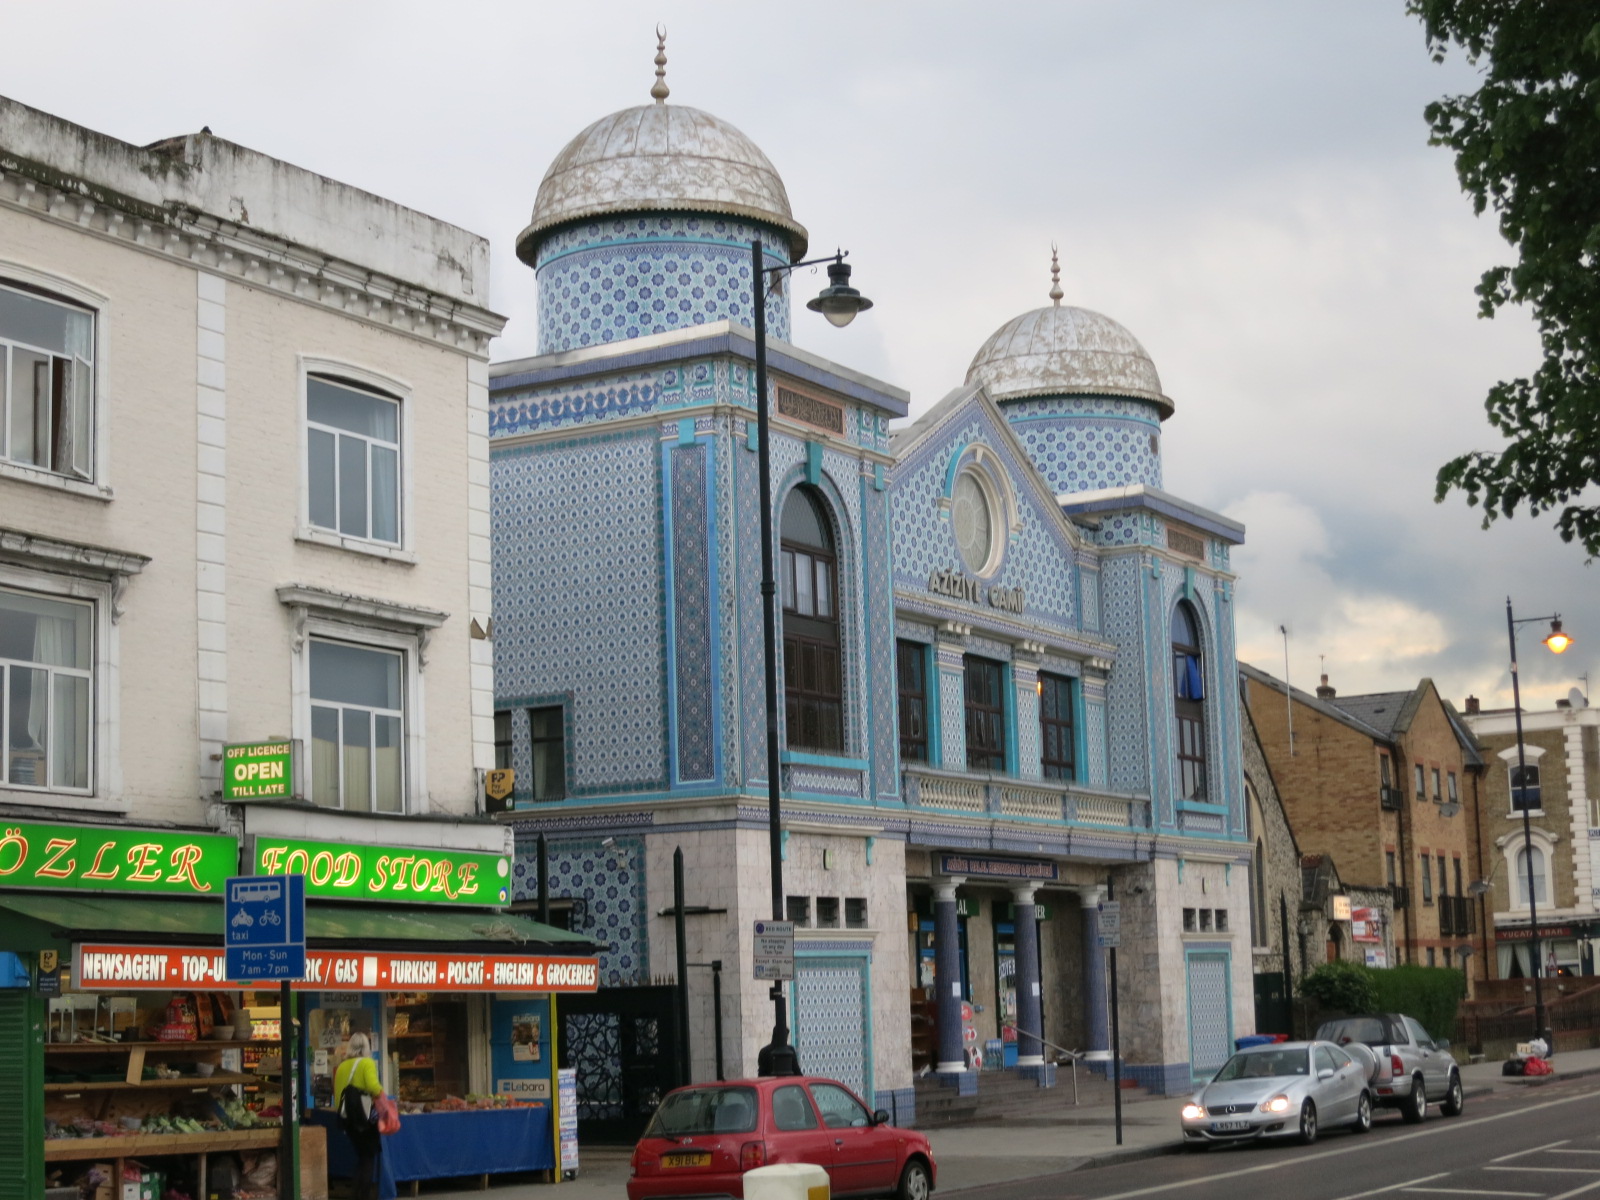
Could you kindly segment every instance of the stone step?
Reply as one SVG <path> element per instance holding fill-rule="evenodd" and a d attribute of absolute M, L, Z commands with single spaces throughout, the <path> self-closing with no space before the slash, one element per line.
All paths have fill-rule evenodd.
<path fill-rule="evenodd" d="M 961 1096 L 955 1087 L 945 1085 L 928 1075 L 914 1081 L 917 1107 L 916 1127 L 927 1128 L 985 1124 L 1040 1116 L 1063 1117 L 1078 1111 L 1093 1120 L 1092 1114 L 1110 1112 L 1116 1099 L 1111 1081 L 1080 1069 L 1075 1106 L 1070 1066 L 1058 1069 L 1054 1088 L 1040 1088 L 1036 1081 L 1012 1071 L 986 1071 L 979 1074 L 977 1095 Z M 1124 1101 L 1148 1095 L 1144 1089 L 1124 1087 Z"/>

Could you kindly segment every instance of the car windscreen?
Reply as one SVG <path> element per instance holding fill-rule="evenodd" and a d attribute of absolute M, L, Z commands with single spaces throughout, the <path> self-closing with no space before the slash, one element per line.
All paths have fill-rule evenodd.
<path fill-rule="evenodd" d="M 1231 1057 L 1214 1078 L 1213 1082 L 1226 1082 L 1248 1079 L 1307 1075 L 1309 1071 L 1308 1051 L 1304 1048 L 1256 1050 L 1238 1053 Z"/>
<path fill-rule="evenodd" d="M 1365 1016 L 1345 1018 L 1325 1023 L 1317 1030 L 1316 1039 L 1344 1045 L 1354 1042 L 1373 1047 L 1379 1047 L 1398 1042 L 1403 1043 L 1408 1040 L 1404 1030 L 1399 1027 L 1399 1023 L 1386 1015 Z"/>
<path fill-rule="evenodd" d="M 747 1087 L 705 1087 L 680 1090 L 668 1095 L 657 1110 L 645 1132 L 644 1137 L 663 1137 L 730 1132 L 750 1132 L 756 1128 L 758 1105 L 757 1090 Z"/>

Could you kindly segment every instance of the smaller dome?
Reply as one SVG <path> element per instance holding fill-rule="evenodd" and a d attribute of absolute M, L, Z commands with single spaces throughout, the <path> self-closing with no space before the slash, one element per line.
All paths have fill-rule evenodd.
<path fill-rule="evenodd" d="M 1050 395 L 1099 394 L 1147 400 L 1159 406 L 1162 421 L 1173 414 L 1174 404 L 1164 394 L 1152 359 L 1133 335 L 1115 320 L 1088 309 L 1061 306 L 1058 258 L 1053 247 L 1051 305 L 1027 312 L 1006 323 L 983 344 L 969 367 L 965 382 L 981 384 L 995 402 Z"/>
<path fill-rule="evenodd" d="M 565 223 L 618 213 L 689 211 L 725 214 L 763 221 L 787 232 L 794 261 L 804 257 L 808 239 L 806 230 L 794 220 L 784 184 L 765 154 L 743 133 L 722 119 L 696 108 L 659 102 L 618 111 L 597 121 L 575 136 L 551 163 L 539 187 L 530 223 L 517 239 L 517 254 L 532 266 L 543 233 Z"/>

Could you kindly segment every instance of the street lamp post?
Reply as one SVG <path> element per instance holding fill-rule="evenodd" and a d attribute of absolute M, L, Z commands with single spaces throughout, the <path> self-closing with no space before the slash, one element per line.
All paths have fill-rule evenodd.
<path fill-rule="evenodd" d="M 1562 629 L 1559 614 L 1517 620 L 1513 615 L 1512 602 L 1509 596 L 1506 603 L 1511 678 L 1513 686 L 1513 708 L 1518 764 L 1516 786 L 1512 790 L 1512 801 L 1521 810 L 1527 893 L 1530 917 L 1530 935 L 1535 1016 L 1535 1036 L 1543 1037 L 1550 1050 L 1554 1051 L 1553 1040 L 1547 1026 L 1547 1013 L 1543 998 L 1542 981 L 1544 966 L 1539 935 L 1530 813 L 1527 797 L 1526 767 L 1523 740 L 1516 638 L 1516 626 L 1550 621 L 1551 631 L 1543 642 L 1553 653 L 1561 654 L 1573 641 Z"/>
<path fill-rule="evenodd" d="M 758 456 L 763 618 L 770 869 L 772 920 L 783 921 L 786 915 L 782 870 L 781 802 L 776 636 L 776 586 L 774 577 L 769 405 L 766 360 L 765 276 L 827 261 L 830 284 L 806 307 L 822 313 L 835 327 L 843 327 L 873 304 L 849 284 L 851 269 L 844 261 L 845 254 L 770 267 L 763 265 L 763 243 L 758 239 L 751 242 L 751 265 L 758 432 Z M 758 1074 L 774 1076 L 800 1074 L 795 1048 L 790 1045 L 783 982 L 775 981 L 770 992 L 774 1005 L 774 1026 L 771 1042 L 758 1054 Z"/>

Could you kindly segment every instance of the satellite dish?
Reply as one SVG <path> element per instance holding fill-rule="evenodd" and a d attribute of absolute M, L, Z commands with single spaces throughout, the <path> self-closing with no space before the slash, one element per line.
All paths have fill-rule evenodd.
<path fill-rule="evenodd" d="M 1569 690 L 1568 697 L 1570 707 L 1574 709 L 1579 709 L 1586 708 L 1588 704 L 1588 699 L 1579 688 L 1574 687 Z"/>

